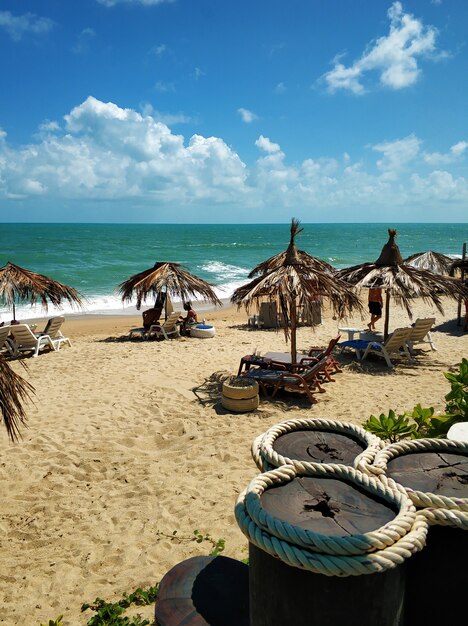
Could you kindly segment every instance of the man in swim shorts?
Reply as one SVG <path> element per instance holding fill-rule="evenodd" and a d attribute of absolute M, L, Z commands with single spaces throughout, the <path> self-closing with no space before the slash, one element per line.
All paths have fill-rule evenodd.
<path fill-rule="evenodd" d="M 369 311 L 371 315 L 371 319 L 368 325 L 369 330 L 375 330 L 375 323 L 382 318 L 382 313 L 383 302 L 382 295 L 382 288 L 371 288 L 369 291 L 368 303 Z"/>

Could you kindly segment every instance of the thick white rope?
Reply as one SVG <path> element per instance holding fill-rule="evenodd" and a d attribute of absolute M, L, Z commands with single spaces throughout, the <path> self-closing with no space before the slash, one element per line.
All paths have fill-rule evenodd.
<path fill-rule="evenodd" d="M 350 576 L 381 572 L 399 565 L 407 558 L 424 547 L 428 524 L 426 518 L 415 510 L 404 489 L 389 479 L 379 481 L 348 466 L 327 464 L 315 464 L 303 471 L 291 465 L 286 465 L 257 476 L 240 496 L 235 507 L 236 519 L 242 531 L 254 545 L 292 566 L 331 576 Z M 325 476 L 342 479 L 390 503 L 399 510 L 395 518 L 378 530 L 353 536 L 331 537 L 298 527 L 276 518 L 264 510 L 261 504 L 261 495 L 265 490 L 304 476 Z"/>
<path fill-rule="evenodd" d="M 360 427 L 350 423 L 318 418 L 294 419 L 275 425 L 255 439 L 252 445 L 252 457 L 257 466 L 261 471 L 265 471 L 288 464 L 303 470 L 321 465 L 322 464 L 310 461 L 301 461 L 278 454 L 273 448 L 274 440 L 287 433 L 299 430 L 305 430 L 328 431 L 350 436 L 361 442 L 367 448 L 356 457 L 353 464 L 356 468 L 369 474 L 368 467 L 384 444 L 382 440 Z"/>
<path fill-rule="evenodd" d="M 437 452 L 459 454 L 468 456 L 468 443 L 444 439 L 415 439 L 417 440 L 402 441 L 388 445 L 379 451 L 376 456 L 373 464 L 368 466 L 367 470 L 380 477 L 386 473 L 389 461 L 397 457 L 407 454 L 422 452 Z M 468 498 L 462 497 L 450 497 L 416 490 L 406 487 L 407 493 L 416 507 L 423 508 L 452 509 L 464 513 L 468 513 Z M 465 521 L 468 525 L 468 514 Z"/>

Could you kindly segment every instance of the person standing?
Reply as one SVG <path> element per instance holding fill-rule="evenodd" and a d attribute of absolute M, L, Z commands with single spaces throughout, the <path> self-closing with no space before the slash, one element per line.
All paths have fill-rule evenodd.
<path fill-rule="evenodd" d="M 368 325 L 369 330 L 375 330 L 375 323 L 382 318 L 382 313 L 383 304 L 382 293 L 382 288 L 371 288 L 369 290 L 368 303 L 369 311 L 371 315 L 371 319 Z"/>

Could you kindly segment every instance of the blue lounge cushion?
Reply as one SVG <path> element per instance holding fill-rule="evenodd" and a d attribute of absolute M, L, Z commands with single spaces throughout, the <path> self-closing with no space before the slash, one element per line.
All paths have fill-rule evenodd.
<path fill-rule="evenodd" d="M 348 340 L 350 341 L 345 341 L 338 344 L 340 348 L 341 347 L 347 347 L 356 349 L 361 350 L 365 350 L 370 342 L 371 341 L 365 340 Z"/>

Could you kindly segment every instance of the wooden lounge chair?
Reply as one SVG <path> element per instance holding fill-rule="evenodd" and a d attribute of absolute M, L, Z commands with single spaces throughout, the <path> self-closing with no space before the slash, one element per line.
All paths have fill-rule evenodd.
<path fill-rule="evenodd" d="M 342 335 L 337 335 L 335 338 L 331 339 L 327 347 L 326 348 L 322 348 L 315 346 L 313 346 L 309 349 L 308 356 L 320 360 L 327 357 L 327 362 L 328 372 L 331 374 L 339 372 L 342 372 L 340 365 L 333 355 L 332 352 L 337 345 Z"/>
<path fill-rule="evenodd" d="M 38 336 L 48 335 L 51 339 L 54 345 L 56 350 L 59 351 L 62 344 L 67 343 L 71 348 L 71 343 L 69 338 L 63 335 L 60 329 L 66 319 L 62 316 L 57 316 L 49 319 L 43 332 L 35 333 L 37 337 Z"/>
<path fill-rule="evenodd" d="M 433 351 L 437 351 L 436 350 L 430 331 L 435 322 L 435 318 L 418 318 L 413 325 L 411 329 L 411 332 L 407 340 L 407 343 L 410 353 L 414 354 L 413 345 L 421 343 L 429 343 Z"/>
<path fill-rule="evenodd" d="M 171 336 L 178 337 L 180 336 L 179 329 L 177 323 L 181 314 L 178 310 L 170 314 L 167 319 L 163 324 L 157 324 L 151 326 L 147 333 L 147 337 L 161 338 L 167 339 Z"/>
<path fill-rule="evenodd" d="M 390 359 L 391 354 L 405 354 L 410 361 L 412 358 L 407 346 L 407 340 L 412 330 L 411 328 L 398 328 L 389 336 L 385 342 L 369 342 L 363 353 L 362 360 L 366 359 L 369 354 L 375 354 L 384 358 L 388 367 L 393 368 L 394 367 Z"/>
<path fill-rule="evenodd" d="M 318 402 L 312 394 L 312 391 L 318 390 L 320 393 L 325 391 L 321 385 L 320 377 L 320 373 L 324 371 L 326 367 L 326 359 L 323 359 L 300 374 L 278 370 L 257 368 L 248 370 L 244 375 L 257 381 L 261 390 L 266 397 L 271 399 L 274 398 L 279 389 L 285 389 L 303 392 L 306 394 L 312 405 Z M 267 393 L 270 388 L 272 393 Z"/>
<path fill-rule="evenodd" d="M 45 334 L 39 335 L 34 334 L 26 323 L 10 326 L 11 335 L 12 334 L 15 353 L 17 355 L 24 352 L 33 352 L 33 357 L 38 357 L 39 351 L 47 347 L 55 351 L 56 349 L 50 336 Z"/>

